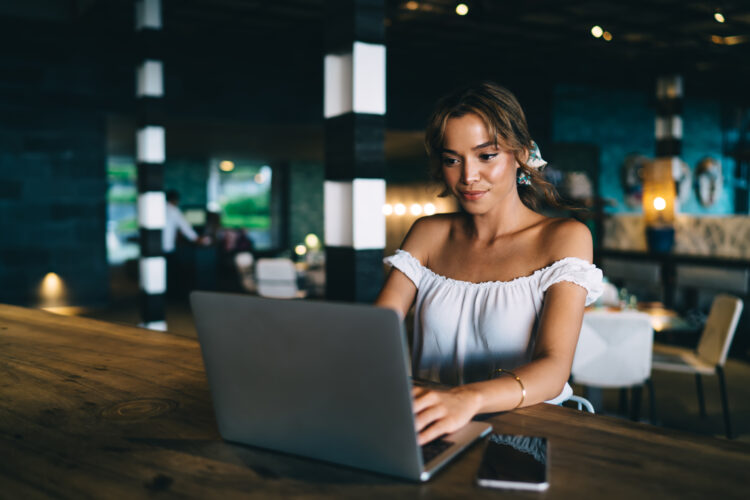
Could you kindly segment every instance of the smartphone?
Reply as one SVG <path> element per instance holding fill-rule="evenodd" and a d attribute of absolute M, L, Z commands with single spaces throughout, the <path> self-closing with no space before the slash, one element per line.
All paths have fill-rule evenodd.
<path fill-rule="evenodd" d="M 545 491 L 549 486 L 548 478 L 549 460 L 547 439 L 542 437 L 515 435 L 506 435 L 491 433 L 477 476 L 477 485 L 494 488 Z"/>

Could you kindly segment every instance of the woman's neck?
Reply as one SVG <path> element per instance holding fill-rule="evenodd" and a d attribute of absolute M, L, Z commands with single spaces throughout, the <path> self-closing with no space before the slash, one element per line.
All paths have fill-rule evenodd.
<path fill-rule="evenodd" d="M 535 223 L 541 216 L 524 205 L 518 197 L 495 207 L 490 211 L 483 214 L 467 214 L 465 227 L 468 237 L 478 243 L 491 244 L 495 241 L 513 234 Z"/>

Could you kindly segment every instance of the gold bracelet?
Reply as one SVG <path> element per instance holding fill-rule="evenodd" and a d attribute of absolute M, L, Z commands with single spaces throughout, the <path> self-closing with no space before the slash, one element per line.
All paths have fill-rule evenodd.
<path fill-rule="evenodd" d="M 519 402 L 513 409 L 519 408 L 523 403 L 525 399 L 526 395 L 526 390 L 523 383 L 519 377 L 514 373 L 510 371 L 500 368 L 495 371 L 501 375 L 505 373 L 513 377 L 517 381 L 520 386 L 521 390 L 521 398 Z"/>

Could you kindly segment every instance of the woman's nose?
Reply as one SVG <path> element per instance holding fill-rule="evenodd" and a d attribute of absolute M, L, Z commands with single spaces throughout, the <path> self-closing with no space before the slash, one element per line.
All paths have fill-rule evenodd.
<path fill-rule="evenodd" d="M 462 173 L 463 180 L 465 184 L 470 184 L 479 180 L 479 169 L 477 165 L 470 161 L 464 162 Z"/>

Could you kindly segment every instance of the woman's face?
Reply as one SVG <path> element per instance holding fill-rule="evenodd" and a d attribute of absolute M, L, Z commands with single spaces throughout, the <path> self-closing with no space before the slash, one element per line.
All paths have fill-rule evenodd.
<path fill-rule="evenodd" d="M 472 214 L 481 214 L 487 212 L 509 196 L 517 196 L 516 179 L 517 163 L 513 154 L 495 143 L 495 138 L 490 136 L 481 118 L 474 114 L 467 114 L 463 116 L 451 118 L 446 123 L 443 146 L 441 156 L 442 170 L 447 188 L 459 201 L 465 210 Z"/>

